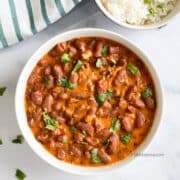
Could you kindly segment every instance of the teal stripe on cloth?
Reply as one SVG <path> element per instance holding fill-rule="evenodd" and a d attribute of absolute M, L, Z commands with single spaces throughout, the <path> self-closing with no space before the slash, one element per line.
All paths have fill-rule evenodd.
<path fill-rule="evenodd" d="M 0 23 L 0 39 L 4 48 L 8 47 L 8 44 L 4 34 L 1 22 Z"/>
<path fill-rule="evenodd" d="M 13 0 L 9 0 L 9 2 L 8 0 L 11 12 L 13 23 L 16 34 L 17 37 L 20 42 L 21 40 L 22 42 L 23 38 L 21 34 L 18 21 L 15 7 L 14 2 Z"/>
<path fill-rule="evenodd" d="M 41 7 L 41 11 L 43 18 L 47 25 L 49 25 L 51 23 L 49 19 L 47 14 L 46 7 L 45 0 L 40 0 Z"/>
<path fill-rule="evenodd" d="M 73 0 L 73 1 L 75 5 L 79 3 L 79 0 Z"/>
<path fill-rule="evenodd" d="M 29 17 L 30 24 L 32 33 L 34 34 L 38 33 L 37 32 L 34 21 L 33 13 L 31 4 L 30 0 L 26 0 L 26 5 Z"/>
<path fill-rule="evenodd" d="M 59 13 L 61 16 L 65 16 L 66 14 L 66 13 L 61 3 L 61 0 L 55 0 L 56 5 L 58 9 Z"/>

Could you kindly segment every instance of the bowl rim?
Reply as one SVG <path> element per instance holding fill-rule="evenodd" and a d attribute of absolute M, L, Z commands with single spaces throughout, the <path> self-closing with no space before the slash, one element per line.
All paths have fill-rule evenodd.
<path fill-rule="evenodd" d="M 180 14 L 180 1 L 178 0 L 177 1 L 176 3 L 178 4 L 172 11 L 159 22 L 151 23 L 153 24 L 143 25 L 134 25 L 119 21 L 112 15 L 110 14 L 102 4 L 101 0 L 95 0 L 96 3 L 101 12 L 109 19 L 113 22 L 118 25 L 129 29 L 140 30 L 149 30 L 157 28 L 160 28 L 168 24 L 176 15 Z"/>
<path fill-rule="evenodd" d="M 143 152 L 149 147 L 152 141 L 160 126 L 160 122 L 162 121 L 163 105 L 163 92 L 161 83 L 157 73 L 146 53 L 131 41 L 121 35 L 108 30 L 93 28 L 83 28 L 79 29 L 71 30 L 70 31 L 63 33 L 57 35 L 46 42 L 37 50 L 33 54 L 29 59 L 23 69 L 19 77 L 18 82 L 16 87 L 15 98 L 15 112 L 19 127 L 26 141 L 34 152 L 42 159 L 49 164 L 54 167 L 60 170 L 70 173 L 80 175 L 90 175 L 103 174 L 106 172 L 111 172 L 118 169 L 123 167 L 133 161 L 137 157 L 135 155 Z M 116 41 L 120 43 L 134 52 L 143 62 L 147 67 L 153 79 L 157 98 L 157 108 L 155 118 L 151 129 L 146 138 L 143 142 L 136 150 L 132 156 L 130 156 L 123 160 L 116 163 L 105 166 L 95 167 L 86 167 L 75 165 L 61 161 L 56 158 L 47 151 L 35 138 L 31 130 L 28 125 L 25 111 L 24 100 L 26 86 L 27 80 L 30 74 L 37 63 L 41 57 L 51 49 L 55 44 L 75 38 L 79 37 L 102 37 L 110 39 Z"/>

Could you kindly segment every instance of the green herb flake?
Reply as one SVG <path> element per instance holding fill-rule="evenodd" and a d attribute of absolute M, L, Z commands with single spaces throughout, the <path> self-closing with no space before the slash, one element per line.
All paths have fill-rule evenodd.
<path fill-rule="evenodd" d="M 103 54 L 101 55 L 105 55 L 104 56 L 108 54 L 109 49 L 109 45 L 104 45 L 101 52 Z"/>
<path fill-rule="evenodd" d="M 60 86 L 65 88 L 74 89 L 76 86 L 76 84 L 71 82 L 71 81 L 68 80 L 64 77 L 60 79 L 59 78 L 58 82 Z"/>
<path fill-rule="evenodd" d="M 154 9 L 153 8 L 149 8 L 148 10 L 150 15 L 155 16 L 156 13 Z"/>
<path fill-rule="evenodd" d="M 144 4 L 150 4 L 152 0 L 144 0 Z"/>
<path fill-rule="evenodd" d="M 78 130 L 77 129 L 73 124 L 71 127 L 70 125 L 70 130 L 73 134 L 74 133 Z"/>
<path fill-rule="evenodd" d="M 66 144 L 68 141 L 68 137 L 67 136 L 63 136 L 62 141 L 62 143 Z"/>
<path fill-rule="evenodd" d="M 121 136 L 120 139 L 123 143 L 127 145 L 128 144 L 130 143 L 131 138 L 131 134 L 125 134 Z"/>
<path fill-rule="evenodd" d="M 138 67 L 131 63 L 128 63 L 127 66 L 126 66 L 129 71 L 134 75 L 136 75 L 139 71 Z"/>
<path fill-rule="evenodd" d="M 83 63 L 82 61 L 78 60 L 71 73 L 72 74 L 73 74 L 78 71 L 81 67 Z"/>
<path fill-rule="evenodd" d="M 167 24 L 161 26 L 159 26 L 158 29 L 161 29 L 167 26 Z"/>
<path fill-rule="evenodd" d="M 16 174 L 15 175 L 17 179 L 18 180 L 24 180 L 26 178 L 26 174 L 21 170 L 20 169 L 16 169 Z"/>
<path fill-rule="evenodd" d="M 164 3 L 160 3 L 157 5 L 157 9 L 158 8 L 162 10 L 164 9 L 165 4 Z"/>
<path fill-rule="evenodd" d="M 17 135 L 17 137 L 16 138 L 12 140 L 12 143 L 18 144 L 22 144 L 24 140 L 24 139 L 22 135 Z"/>
<path fill-rule="evenodd" d="M 112 59 L 110 60 L 112 64 L 116 65 L 117 63 L 118 62 L 114 59 Z"/>
<path fill-rule="evenodd" d="M 0 145 L 4 144 L 3 143 L 2 139 L 0 139 Z"/>
<path fill-rule="evenodd" d="M 103 140 L 102 145 L 103 143 L 103 146 L 107 147 L 109 145 L 110 141 L 108 139 L 104 139 L 106 140 Z"/>
<path fill-rule="evenodd" d="M 85 130 L 83 130 L 82 132 L 86 137 L 87 134 Z"/>
<path fill-rule="evenodd" d="M 119 119 L 113 119 L 112 122 L 111 129 L 110 127 L 110 132 L 114 134 L 115 133 L 120 130 L 121 124 Z"/>
<path fill-rule="evenodd" d="M 44 122 L 45 122 L 46 126 L 45 128 L 49 130 L 53 131 L 57 128 L 58 124 L 58 121 L 57 120 L 50 117 L 46 111 L 45 110 L 42 114 Z"/>
<path fill-rule="evenodd" d="M 0 87 L 0 96 L 4 96 L 3 95 L 7 88 L 5 87 Z"/>
<path fill-rule="evenodd" d="M 91 162 L 96 163 L 100 163 L 101 161 L 97 154 L 98 154 L 98 148 L 93 148 L 91 151 Z"/>
<path fill-rule="evenodd" d="M 111 90 L 107 90 L 106 92 L 97 94 L 96 96 L 96 100 L 98 104 L 102 104 L 102 103 L 113 95 L 113 91 Z"/>
<path fill-rule="evenodd" d="M 71 60 L 71 56 L 70 58 L 69 54 L 65 53 L 61 56 L 61 62 L 66 63 L 70 62 Z"/>
<path fill-rule="evenodd" d="M 152 97 L 153 96 L 153 92 L 151 88 L 149 87 L 148 87 L 141 93 L 141 97 L 144 99 L 146 99 L 148 97 Z"/>
<path fill-rule="evenodd" d="M 49 77 L 46 77 L 44 80 L 45 87 L 47 88 L 50 82 L 51 81 Z"/>
<path fill-rule="evenodd" d="M 98 58 L 96 62 L 96 66 L 97 68 L 101 68 L 103 65 L 104 64 L 102 60 Z"/>
<path fill-rule="evenodd" d="M 81 144 L 83 145 L 87 145 L 89 143 L 82 141 Z"/>

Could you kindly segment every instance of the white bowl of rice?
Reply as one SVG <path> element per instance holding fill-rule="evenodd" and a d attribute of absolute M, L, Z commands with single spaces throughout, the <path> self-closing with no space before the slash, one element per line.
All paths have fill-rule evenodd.
<path fill-rule="evenodd" d="M 170 19 L 171 19 L 180 12 L 180 0 L 95 0 L 97 4 L 103 13 L 109 18 L 116 23 L 122 26 L 133 29 L 149 29 L 158 28 L 162 27 L 167 24 Z"/>

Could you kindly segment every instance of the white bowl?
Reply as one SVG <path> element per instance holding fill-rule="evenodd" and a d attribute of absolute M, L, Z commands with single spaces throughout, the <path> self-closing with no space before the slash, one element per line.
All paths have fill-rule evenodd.
<path fill-rule="evenodd" d="M 27 80 L 36 64 L 44 54 L 45 54 L 54 46 L 58 43 L 69 40 L 73 38 L 82 37 L 102 37 L 106 38 L 111 39 L 120 43 L 127 47 L 137 54 L 142 60 L 148 68 L 151 74 L 154 81 L 157 98 L 157 109 L 153 125 L 148 135 L 144 141 L 139 147 L 136 151 L 136 153 L 141 153 L 145 150 L 152 140 L 160 124 L 161 119 L 162 115 L 163 103 L 163 96 L 160 81 L 156 72 L 148 57 L 144 54 L 142 50 L 125 38 L 113 32 L 101 29 L 87 28 L 83 29 L 79 29 L 66 32 L 58 35 L 51 39 L 39 48 L 28 61 L 25 66 L 19 78 L 16 90 L 15 99 L 15 109 L 18 122 L 20 128 L 24 137 L 29 145 L 34 151 L 37 155 L 50 164 L 55 167 L 61 170 L 71 173 L 83 175 L 98 174 L 108 172 L 122 167 L 126 164 L 133 160 L 137 156 L 130 156 L 124 160 L 118 162 L 114 164 L 100 167 L 84 167 L 75 165 L 61 161 L 57 159 L 46 150 L 35 138 L 31 130 L 28 125 L 27 120 L 24 103 L 25 93 Z"/>
<path fill-rule="evenodd" d="M 102 0 L 95 0 L 96 2 L 96 3 L 100 9 L 104 14 L 106 16 L 114 22 L 119 25 L 130 29 L 145 30 L 157 28 L 163 27 L 165 25 L 175 16 L 179 13 L 180 13 L 180 0 L 177 0 L 177 4 L 171 12 L 159 22 L 154 23 L 146 25 L 133 25 L 123 22 L 121 22 L 109 13 L 103 5 L 101 1 Z"/>

